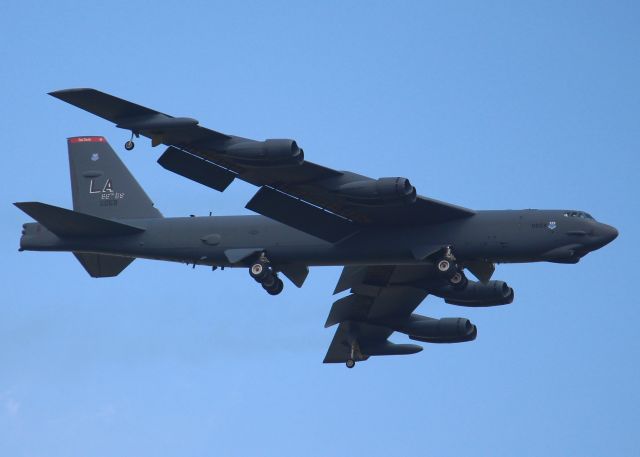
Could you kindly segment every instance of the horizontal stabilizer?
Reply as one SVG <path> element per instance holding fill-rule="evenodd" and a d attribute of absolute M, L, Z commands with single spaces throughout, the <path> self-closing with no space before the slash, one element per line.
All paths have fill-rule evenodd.
<path fill-rule="evenodd" d="M 69 237 L 116 236 L 136 234 L 144 231 L 144 229 L 127 224 L 97 217 L 58 207 L 38 202 L 19 202 L 13 204 L 23 211 L 56 235 L 60 237 Z"/>
<path fill-rule="evenodd" d="M 75 256 L 88 273 L 94 278 L 107 277 L 112 277 L 116 276 L 135 260 L 135 258 L 129 257 L 124 257 L 102 254 L 78 253 L 73 252 Z"/>
<path fill-rule="evenodd" d="M 307 203 L 299 199 L 268 187 L 262 187 L 247 204 L 246 208 L 294 228 L 329 242 L 336 242 L 357 231 L 357 226 L 347 219 Z"/>
<path fill-rule="evenodd" d="M 236 174 L 225 169 L 208 161 L 183 151 L 174 147 L 169 147 L 157 161 L 164 168 L 186 178 L 197 182 L 220 192 L 224 191 L 231 183 L 235 178 Z"/>

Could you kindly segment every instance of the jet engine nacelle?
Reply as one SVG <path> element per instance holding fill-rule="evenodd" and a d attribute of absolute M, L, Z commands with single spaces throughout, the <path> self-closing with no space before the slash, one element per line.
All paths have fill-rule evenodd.
<path fill-rule="evenodd" d="M 477 337 L 477 328 L 469 319 L 463 318 L 450 318 L 434 319 L 413 314 L 408 323 L 398 330 L 408 335 L 413 340 L 431 343 L 452 343 L 472 341 Z"/>
<path fill-rule="evenodd" d="M 230 145 L 225 148 L 225 153 L 229 156 L 238 161 L 255 166 L 282 166 L 299 165 L 303 163 L 304 159 L 304 153 L 294 140 L 284 139 L 268 139 L 264 141 L 246 141 Z"/>
<path fill-rule="evenodd" d="M 433 294 L 445 299 L 446 303 L 462 306 L 471 307 L 485 307 L 503 305 L 512 303 L 514 296 L 514 292 L 512 288 L 508 286 L 506 282 L 502 281 L 489 281 L 485 283 L 470 281 L 464 290 L 458 290 L 448 285 L 443 286 L 438 289 L 432 290 Z"/>
<path fill-rule="evenodd" d="M 407 178 L 399 177 L 388 177 L 375 180 L 366 180 L 347 183 L 339 187 L 338 191 L 349 198 L 360 203 L 373 205 L 393 202 L 404 203 L 413 203 L 416 199 L 417 194 L 415 188 Z"/>

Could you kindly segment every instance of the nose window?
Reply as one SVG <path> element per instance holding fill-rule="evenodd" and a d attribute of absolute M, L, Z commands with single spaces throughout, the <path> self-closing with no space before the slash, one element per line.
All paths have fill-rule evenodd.
<path fill-rule="evenodd" d="M 589 214 L 585 212 L 579 211 L 568 211 L 563 214 L 565 218 L 566 217 L 575 217 L 587 219 L 593 219 L 593 217 Z"/>

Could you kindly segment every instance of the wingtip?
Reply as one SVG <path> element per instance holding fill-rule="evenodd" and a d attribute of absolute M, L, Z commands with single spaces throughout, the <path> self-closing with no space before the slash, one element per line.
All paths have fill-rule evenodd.
<path fill-rule="evenodd" d="M 96 89 L 90 88 L 69 88 L 67 89 L 62 89 L 49 92 L 48 91 L 48 95 L 58 98 L 65 94 L 79 92 L 93 91 Z"/>

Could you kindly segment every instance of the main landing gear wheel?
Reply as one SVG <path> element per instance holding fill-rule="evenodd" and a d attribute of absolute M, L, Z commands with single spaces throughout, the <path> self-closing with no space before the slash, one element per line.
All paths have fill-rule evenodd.
<path fill-rule="evenodd" d="M 457 269 L 453 261 L 446 259 L 442 259 L 437 262 L 437 268 L 439 273 L 446 277 L 451 278 L 457 273 Z"/>
<path fill-rule="evenodd" d="M 127 151 L 130 151 L 134 149 L 135 145 L 135 144 L 132 140 L 128 140 L 125 144 L 124 146 Z"/>
<path fill-rule="evenodd" d="M 269 268 L 266 263 L 262 262 L 257 262 L 252 264 L 250 268 L 250 274 L 252 278 L 259 282 L 263 282 L 266 277 L 270 275 L 271 272 Z"/>
<path fill-rule="evenodd" d="M 279 278 L 274 276 L 274 280 L 272 285 L 268 286 L 263 283 L 262 285 L 263 287 L 267 292 L 269 294 L 274 296 L 279 294 L 283 291 L 284 285 L 283 281 Z"/>
<path fill-rule="evenodd" d="M 468 284 L 468 280 L 464 274 L 462 272 L 458 271 L 449 279 L 450 284 L 457 290 L 461 290 L 465 289 Z"/>
<path fill-rule="evenodd" d="M 271 266 L 269 261 L 263 253 L 260 258 L 251 265 L 249 269 L 250 276 L 255 280 L 260 283 L 267 293 L 271 295 L 278 295 L 283 291 L 284 285 L 283 281 L 278 276 Z"/>
<path fill-rule="evenodd" d="M 352 359 L 348 359 L 346 362 L 346 367 L 350 369 L 354 367 L 356 362 Z"/>

